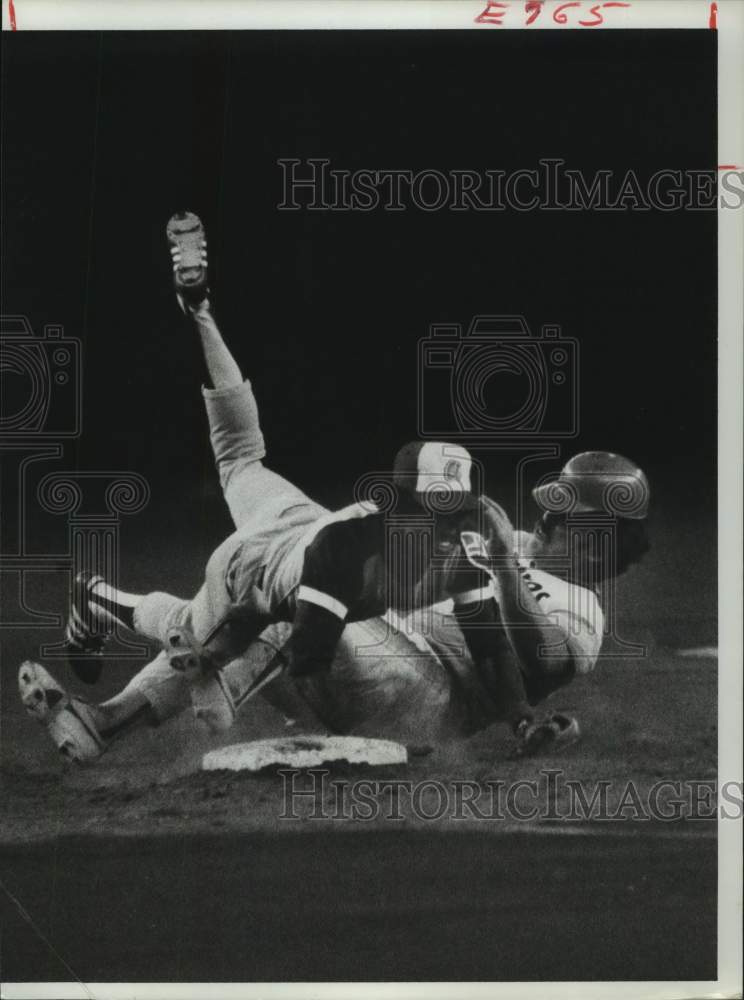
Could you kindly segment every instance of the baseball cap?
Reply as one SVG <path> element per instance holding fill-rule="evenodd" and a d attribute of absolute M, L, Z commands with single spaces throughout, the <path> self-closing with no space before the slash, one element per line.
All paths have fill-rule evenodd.
<path fill-rule="evenodd" d="M 458 508 L 473 506 L 475 499 L 472 495 L 471 475 L 472 457 L 462 445 L 432 441 L 413 441 L 404 445 L 398 452 L 394 460 L 393 477 L 395 485 L 403 491 L 421 496 L 436 494 L 441 498 L 449 496 L 453 501 L 459 496 Z"/>

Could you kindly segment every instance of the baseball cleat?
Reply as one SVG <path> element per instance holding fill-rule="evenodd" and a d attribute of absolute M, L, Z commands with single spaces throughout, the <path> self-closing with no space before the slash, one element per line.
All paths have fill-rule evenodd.
<path fill-rule="evenodd" d="M 98 731 L 92 706 L 80 698 L 69 696 L 42 666 L 32 661 L 26 661 L 20 666 L 18 678 L 20 696 L 26 712 L 45 727 L 59 752 L 65 760 L 78 763 L 88 763 L 97 759 L 106 750 L 107 744 Z"/>
<path fill-rule="evenodd" d="M 236 708 L 228 684 L 208 650 L 196 640 L 192 633 L 186 627 L 173 627 L 167 635 L 166 649 L 171 667 L 184 675 L 189 684 L 191 699 L 195 718 L 201 721 L 213 732 L 221 732 L 230 728 L 235 720 Z"/>
<path fill-rule="evenodd" d="M 97 584 L 104 582 L 102 577 L 86 572 L 79 572 L 75 579 L 69 616 L 65 631 L 65 643 L 70 667 L 78 678 L 85 683 L 93 685 L 99 678 L 103 668 L 102 653 L 107 635 L 112 631 L 112 627 L 106 627 L 106 612 L 95 603 L 93 589 Z"/>
<path fill-rule="evenodd" d="M 208 294 L 207 251 L 206 236 L 201 220 L 194 213 L 184 212 L 173 215 L 167 225 L 166 232 L 173 264 L 174 286 L 180 304 L 184 311 L 195 309 L 204 303 Z"/>
<path fill-rule="evenodd" d="M 517 728 L 517 745 L 509 756 L 514 759 L 562 750 L 577 742 L 581 735 L 578 721 L 573 717 L 559 713 L 553 713 L 538 721 L 524 719 Z"/>

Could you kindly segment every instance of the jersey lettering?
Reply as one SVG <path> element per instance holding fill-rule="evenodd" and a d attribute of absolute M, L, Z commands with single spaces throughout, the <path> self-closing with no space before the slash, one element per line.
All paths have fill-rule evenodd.
<path fill-rule="evenodd" d="M 536 601 L 544 600 L 550 598 L 550 594 L 543 588 L 541 584 L 533 579 L 527 568 L 519 564 L 519 571 L 528 588 L 534 596 Z"/>

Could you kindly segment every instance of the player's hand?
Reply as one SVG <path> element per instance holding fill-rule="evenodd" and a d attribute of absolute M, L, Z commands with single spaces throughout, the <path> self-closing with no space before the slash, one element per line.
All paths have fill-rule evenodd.
<path fill-rule="evenodd" d="M 525 718 L 518 725 L 515 733 L 517 741 L 509 756 L 510 760 L 559 751 L 577 742 L 581 735 L 580 727 L 576 718 L 562 713 L 551 713 L 537 721 Z"/>
<path fill-rule="evenodd" d="M 480 499 L 483 516 L 484 534 L 488 541 L 490 555 L 495 556 L 502 556 L 511 555 L 514 550 L 514 529 L 505 511 L 491 499 L 484 495 Z"/>

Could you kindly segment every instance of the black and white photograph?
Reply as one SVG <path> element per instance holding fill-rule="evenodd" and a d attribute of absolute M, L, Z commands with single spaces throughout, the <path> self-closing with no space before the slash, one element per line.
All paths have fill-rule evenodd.
<path fill-rule="evenodd" d="M 365 996 L 601 996 L 741 996 L 741 272 L 744 208 L 743 3 L 537 2 L 114 4 L 3 3 L 0 477 L 0 979 L 4 998 L 196 996 L 325 996 L 340 984 Z"/>

